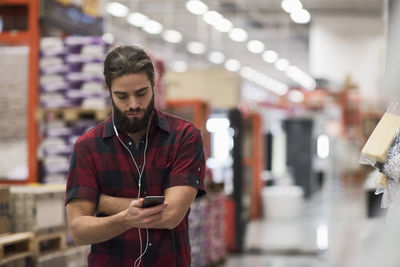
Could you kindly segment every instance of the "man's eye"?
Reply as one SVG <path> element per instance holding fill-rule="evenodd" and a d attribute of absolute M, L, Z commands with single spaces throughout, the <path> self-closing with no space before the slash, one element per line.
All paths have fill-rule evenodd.
<path fill-rule="evenodd" d="M 124 100 L 122 99 L 126 99 L 126 95 L 121 95 L 117 96 L 118 98 L 119 99 Z"/>

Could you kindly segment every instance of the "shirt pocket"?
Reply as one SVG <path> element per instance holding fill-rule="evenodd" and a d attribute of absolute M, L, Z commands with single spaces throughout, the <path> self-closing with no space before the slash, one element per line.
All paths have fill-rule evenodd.
<path fill-rule="evenodd" d="M 166 181 L 168 181 L 172 165 L 172 160 L 167 156 L 159 155 L 155 155 L 151 162 L 151 166 L 147 169 L 146 173 L 147 179 L 147 185 L 149 194 L 158 195 L 163 193 Z"/>

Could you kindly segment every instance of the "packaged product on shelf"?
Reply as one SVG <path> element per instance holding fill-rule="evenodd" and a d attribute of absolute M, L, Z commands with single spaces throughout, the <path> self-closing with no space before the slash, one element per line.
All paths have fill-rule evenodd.
<path fill-rule="evenodd" d="M 382 203 L 382 207 L 388 207 L 394 201 L 400 200 L 400 106 L 398 102 L 392 102 L 367 141 L 361 152 L 360 163 L 364 164 L 368 164 L 378 169 L 383 175 L 378 176 L 376 181 L 377 187 L 376 194 L 383 193 Z"/>
<path fill-rule="evenodd" d="M 66 224 L 64 204 L 65 190 L 65 185 L 63 186 L 14 186 L 10 187 L 12 223 L 15 232 L 34 232 L 38 234 L 47 233 L 66 229 Z"/>
<path fill-rule="evenodd" d="M 42 157 L 41 182 L 59 182 L 62 178 L 65 182 L 67 171 L 67 164 L 72 154 L 74 144 L 78 137 L 93 126 L 96 121 L 104 119 L 109 103 L 109 96 L 104 84 L 103 71 L 103 64 L 109 45 L 99 36 L 88 37 L 76 36 L 72 36 L 64 38 L 42 38 L 40 54 L 40 93 L 39 97 L 41 109 L 40 114 L 42 118 L 40 127 L 43 137 L 43 143 L 40 147 Z"/>

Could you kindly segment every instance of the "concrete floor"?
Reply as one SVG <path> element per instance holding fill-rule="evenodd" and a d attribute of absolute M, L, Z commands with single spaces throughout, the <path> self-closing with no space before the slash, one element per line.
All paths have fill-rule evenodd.
<path fill-rule="evenodd" d="M 228 267 L 318 267 L 322 266 L 337 267 L 349 267 L 384 266 L 391 267 L 400 266 L 400 256 L 394 252 L 391 257 L 392 263 L 389 263 L 387 259 L 382 260 L 382 256 L 387 252 L 387 242 L 383 239 L 384 233 L 385 220 L 384 216 L 371 218 L 367 218 L 367 209 L 366 192 L 361 184 L 332 182 L 326 185 L 309 199 L 305 201 L 299 216 L 286 220 L 266 217 L 258 221 L 253 221 L 248 224 L 246 233 L 245 250 L 243 254 L 229 256 L 223 266 Z M 397 249 L 400 242 L 400 233 L 394 242 Z"/>

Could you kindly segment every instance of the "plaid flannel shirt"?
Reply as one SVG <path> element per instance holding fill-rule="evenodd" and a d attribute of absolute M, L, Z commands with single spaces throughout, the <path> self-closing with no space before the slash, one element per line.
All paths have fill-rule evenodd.
<path fill-rule="evenodd" d="M 205 170 L 205 163 L 203 145 L 201 133 L 193 124 L 177 117 L 159 111 L 155 111 L 149 134 L 145 165 L 142 180 L 141 197 L 149 195 L 164 195 L 164 191 L 169 187 L 185 185 L 193 186 L 198 189 L 197 198 L 207 193 L 204 184 Z M 129 154 L 119 141 L 114 133 L 111 117 L 86 133 L 77 140 L 71 160 L 70 169 L 67 180 L 66 203 L 72 199 L 77 198 L 89 200 L 97 204 L 101 193 L 117 197 L 137 198 L 138 194 L 138 172 L 131 159 Z M 190 246 L 188 232 L 188 211 L 181 223 L 174 230 L 162 229 L 149 229 L 149 247 L 142 260 L 142 266 L 162 267 L 185 266 L 190 266 Z M 138 258 L 140 253 L 140 245 L 138 231 L 135 227 L 107 241 L 92 245 L 88 258 L 89 266 L 133 266 L 134 260 Z M 143 155 L 145 144 L 144 137 L 137 148 L 129 136 L 119 130 L 119 135 L 122 141 L 131 151 L 140 169 L 144 161 Z M 143 247 L 145 245 L 146 237 L 145 230 L 142 230 Z M 95 216 L 106 216 L 102 213 Z"/>

